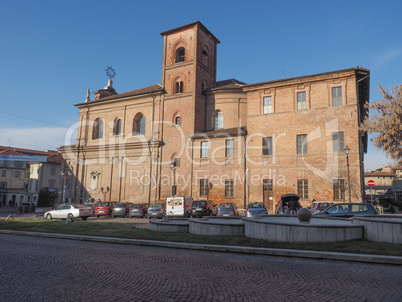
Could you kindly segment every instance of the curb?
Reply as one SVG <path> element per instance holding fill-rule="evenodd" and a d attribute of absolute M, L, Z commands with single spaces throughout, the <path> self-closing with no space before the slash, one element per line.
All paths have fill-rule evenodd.
<path fill-rule="evenodd" d="M 82 235 L 73 235 L 49 233 L 31 232 L 20 231 L 0 230 L 0 234 L 29 236 L 49 238 L 53 238 L 85 241 L 109 243 L 134 245 L 184 249 L 195 250 L 219 252 L 224 252 L 248 254 L 274 256 L 290 257 L 307 258 L 321 260 L 330 260 L 343 261 L 360 262 L 376 264 L 381 264 L 402 265 L 402 257 L 394 256 L 372 255 L 329 252 L 299 250 L 249 247 L 218 245 L 209 245 L 192 243 L 170 242 L 136 239 L 131 239 L 107 237 L 90 236 Z"/>

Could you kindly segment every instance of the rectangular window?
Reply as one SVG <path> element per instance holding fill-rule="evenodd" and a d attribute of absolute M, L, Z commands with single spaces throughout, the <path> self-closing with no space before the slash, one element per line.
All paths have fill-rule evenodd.
<path fill-rule="evenodd" d="M 201 142 L 201 156 L 199 157 L 204 158 L 208 158 L 209 144 L 209 142 L 205 141 L 203 142 Z"/>
<path fill-rule="evenodd" d="M 51 189 L 55 188 L 56 180 L 49 180 L 49 188 L 53 188 Z"/>
<path fill-rule="evenodd" d="M 4 181 L 0 182 L 0 188 L 5 189 L 3 188 L 7 188 L 7 182 L 2 182 Z"/>
<path fill-rule="evenodd" d="M 342 131 L 340 132 L 334 132 L 332 133 L 333 147 L 333 152 L 336 153 L 340 153 L 344 152 L 344 132 Z"/>
<path fill-rule="evenodd" d="M 340 200 L 344 201 L 345 199 L 345 180 L 343 179 L 334 179 L 333 186 L 334 196 L 334 200 Z"/>
<path fill-rule="evenodd" d="M 51 170 L 50 173 L 51 175 L 55 175 L 56 173 L 56 167 L 55 166 L 51 166 Z"/>
<path fill-rule="evenodd" d="M 14 174 L 15 178 L 20 178 L 21 176 L 21 171 L 15 171 Z"/>
<path fill-rule="evenodd" d="M 2 170 L 2 177 L 6 177 L 7 173 L 6 174 L 7 170 Z"/>
<path fill-rule="evenodd" d="M 263 155 L 272 155 L 272 137 L 263 137 L 262 140 L 262 149 Z"/>
<path fill-rule="evenodd" d="M 297 154 L 307 154 L 307 135 L 305 134 L 300 134 L 302 135 L 297 135 Z"/>
<path fill-rule="evenodd" d="M 200 179 L 200 196 L 208 196 L 208 192 L 209 188 L 208 183 L 208 179 Z"/>
<path fill-rule="evenodd" d="M 297 110 L 300 110 L 307 109 L 306 96 L 306 92 L 304 91 L 302 92 L 298 92 L 297 95 Z"/>
<path fill-rule="evenodd" d="M 266 192 L 272 192 L 273 190 L 273 180 L 271 179 L 264 179 L 263 182 L 263 191 Z"/>
<path fill-rule="evenodd" d="M 269 113 L 273 113 L 272 98 L 271 96 L 266 96 L 268 97 L 263 97 L 263 113 L 265 114 Z"/>
<path fill-rule="evenodd" d="M 298 179 L 298 194 L 301 198 L 302 199 L 308 199 L 308 180 L 306 179 Z"/>
<path fill-rule="evenodd" d="M 228 198 L 233 198 L 233 191 L 234 181 L 232 180 L 225 180 L 225 197 Z"/>
<path fill-rule="evenodd" d="M 234 140 L 230 139 L 232 140 L 226 140 L 226 157 L 233 157 L 234 155 Z"/>
<path fill-rule="evenodd" d="M 332 87 L 332 106 L 342 106 L 343 102 L 342 101 L 342 87 Z"/>

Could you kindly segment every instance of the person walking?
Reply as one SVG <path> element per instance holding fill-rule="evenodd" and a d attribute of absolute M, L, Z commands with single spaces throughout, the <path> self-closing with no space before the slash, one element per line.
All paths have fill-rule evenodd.
<path fill-rule="evenodd" d="M 290 215 L 295 215 L 297 214 L 297 210 L 299 206 L 299 202 L 295 199 L 291 199 L 289 202 Z"/>

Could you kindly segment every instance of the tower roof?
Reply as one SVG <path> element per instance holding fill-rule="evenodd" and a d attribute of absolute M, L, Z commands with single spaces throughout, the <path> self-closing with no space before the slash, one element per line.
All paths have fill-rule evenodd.
<path fill-rule="evenodd" d="M 193 27 L 197 25 L 208 35 L 209 35 L 215 40 L 216 44 L 219 44 L 221 42 L 203 25 L 200 21 L 196 21 L 182 26 L 165 31 L 160 34 L 163 36 L 179 31 L 185 30 L 185 29 Z"/>

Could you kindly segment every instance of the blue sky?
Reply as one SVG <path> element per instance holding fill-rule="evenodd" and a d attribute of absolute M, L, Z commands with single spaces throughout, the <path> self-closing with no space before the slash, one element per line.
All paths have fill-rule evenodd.
<path fill-rule="evenodd" d="M 156 84 L 161 82 L 163 40 L 161 32 L 199 20 L 222 42 L 218 46 L 218 80 L 235 78 L 246 83 L 251 83 L 337 70 L 359 66 L 371 69 L 371 82 L 370 101 L 378 101 L 381 97 L 376 89 L 379 84 L 389 87 L 402 83 L 402 20 L 400 16 L 402 1 L 397 0 L 373 1 L 350 0 L 346 1 L 228 1 L 224 0 L 182 1 L 93 1 L 77 0 L 62 1 L 0 0 L 1 65 L 0 82 L 0 144 L 33 149 L 55 149 L 64 143 L 65 130 L 78 120 L 78 111 L 74 104 L 85 101 L 87 89 L 93 92 L 107 85 L 106 66 L 113 66 L 117 74 L 114 80 L 116 92 L 121 93 Z M 365 159 L 365 170 L 369 171 L 390 163 L 383 153 L 376 151 L 371 144 Z"/>

